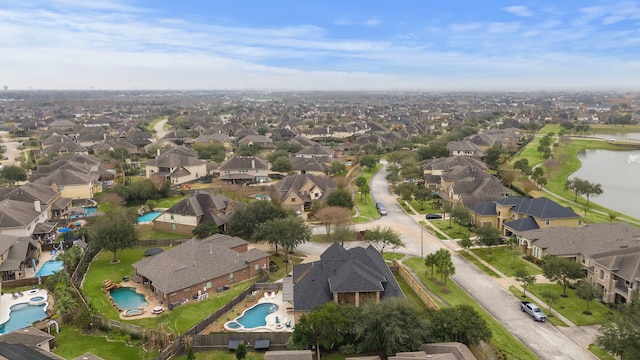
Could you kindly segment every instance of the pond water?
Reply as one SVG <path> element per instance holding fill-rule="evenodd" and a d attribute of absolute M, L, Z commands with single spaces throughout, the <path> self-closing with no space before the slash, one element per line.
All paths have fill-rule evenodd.
<path fill-rule="evenodd" d="M 593 197 L 589 200 L 613 210 L 633 217 L 640 218 L 640 178 L 640 164 L 631 164 L 627 162 L 630 157 L 640 155 L 640 151 L 585 150 L 579 153 L 578 157 L 582 164 L 581 168 L 568 178 L 574 178 L 576 177 L 587 180 L 592 183 L 598 183 L 602 185 L 603 193 L 597 197 Z"/>

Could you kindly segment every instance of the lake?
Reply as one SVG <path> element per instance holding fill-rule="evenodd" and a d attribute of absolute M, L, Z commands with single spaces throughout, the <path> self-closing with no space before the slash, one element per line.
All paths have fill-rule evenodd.
<path fill-rule="evenodd" d="M 570 178 L 576 177 L 587 180 L 592 183 L 597 183 L 602 184 L 603 194 L 589 200 L 610 209 L 636 218 L 640 218 L 640 177 L 640 164 L 632 164 L 626 163 L 630 156 L 636 155 L 640 155 L 640 151 L 585 150 L 579 153 L 578 157 L 582 164 L 581 168 L 570 176 Z"/>

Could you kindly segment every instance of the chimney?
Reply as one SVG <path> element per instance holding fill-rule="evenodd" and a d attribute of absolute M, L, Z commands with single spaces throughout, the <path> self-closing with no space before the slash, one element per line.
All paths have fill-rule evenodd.
<path fill-rule="evenodd" d="M 56 192 L 57 194 L 58 190 L 57 185 L 56 183 L 52 183 L 51 185 L 52 191 Z"/>
<path fill-rule="evenodd" d="M 106 133 L 104 133 L 103 136 L 103 140 L 106 140 Z"/>
<path fill-rule="evenodd" d="M 251 162 L 251 168 L 254 169 L 255 167 L 255 159 L 252 159 Z"/>
<path fill-rule="evenodd" d="M 36 212 L 40 213 L 42 212 L 41 205 L 41 204 L 39 200 L 35 200 L 34 203 L 34 207 Z"/>

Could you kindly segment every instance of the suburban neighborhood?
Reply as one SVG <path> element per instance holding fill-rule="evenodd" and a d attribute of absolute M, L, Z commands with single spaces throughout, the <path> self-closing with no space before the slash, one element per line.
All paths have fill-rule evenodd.
<path fill-rule="evenodd" d="M 0 355 L 21 351 L 23 358 L 64 359 L 110 359 L 109 351 L 124 351 L 131 358 L 188 358 L 248 350 L 259 359 L 307 359 L 331 355 L 331 359 L 431 358 L 454 359 L 593 359 L 624 356 L 609 345 L 616 319 L 635 306 L 640 285 L 640 221 L 637 216 L 599 205 L 603 185 L 567 173 L 573 145 L 613 151 L 640 151 L 637 98 L 631 94 L 605 93 L 449 93 L 348 93 L 140 92 L 70 92 L 51 101 L 48 92 L 6 91 L 0 95 L 0 125 L 4 158 L 0 172 L 0 265 L 2 276 Z M 67 334 L 90 344 L 111 336 L 123 336 L 122 348 L 75 346 Z M 537 323 L 520 313 L 519 303 L 534 303 L 546 312 L 546 321 Z M 36 316 L 14 324 L 26 307 L 38 307 Z M 610 142 L 607 131 L 624 131 L 631 135 Z M 534 345 L 541 339 L 550 343 L 544 348 Z M 393 341 L 403 333 L 412 340 Z"/>

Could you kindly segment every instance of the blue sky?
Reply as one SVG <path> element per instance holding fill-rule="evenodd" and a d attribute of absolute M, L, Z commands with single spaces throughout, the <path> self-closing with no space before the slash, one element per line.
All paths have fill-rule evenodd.
<path fill-rule="evenodd" d="M 259 0 L 253 1 L 155 0 L 3 0 L 0 10 L 0 83 L 12 89 L 77 89 L 346 90 L 583 90 L 638 89 L 640 85 L 640 1 L 543 0 L 539 1 L 405 1 L 351 1 Z"/>

